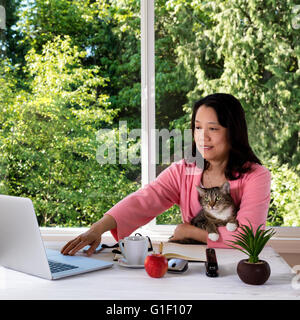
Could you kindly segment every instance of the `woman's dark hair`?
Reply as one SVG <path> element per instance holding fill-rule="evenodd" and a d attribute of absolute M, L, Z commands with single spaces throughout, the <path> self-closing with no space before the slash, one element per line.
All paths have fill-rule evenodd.
<path fill-rule="evenodd" d="M 203 105 L 213 108 L 217 115 L 220 125 L 228 129 L 228 138 L 231 146 L 227 166 L 225 170 L 225 175 L 228 180 L 237 180 L 242 174 L 251 170 L 251 165 L 249 166 L 249 162 L 261 164 L 261 161 L 256 156 L 249 145 L 248 136 L 247 123 L 246 125 L 245 113 L 241 104 L 235 97 L 229 94 L 221 93 L 215 93 L 205 97 L 194 104 L 193 112 L 191 122 L 191 126 L 193 139 L 192 146 L 192 154 L 194 158 L 198 152 L 194 139 L 195 121 L 197 110 Z M 204 159 L 204 171 L 209 167 L 209 162 Z"/>

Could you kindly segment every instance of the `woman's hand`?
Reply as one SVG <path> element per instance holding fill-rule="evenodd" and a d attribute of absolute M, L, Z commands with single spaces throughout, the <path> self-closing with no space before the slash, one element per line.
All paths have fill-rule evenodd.
<path fill-rule="evenodd" d="M 182 240 L 185 238 L 189 238 L 200 241 L 201 242 L 207 243 L 207 239 L 208 233 L 204 230 L 192 225 L 188 223 L 182 223 L 184 224 L 179 224 L 175 229 L 174 233 L 170 240 L 176 240 L 174 241 Z"/>
<path fill-rule="evenodd" d="M 101 241 L 101 237 L 104 232 L 113 229 L 117 227 L 116 221 L 112 216 L 108 215 L 104 215 L 99 221 L 92 225 L 90 229 L 69 242 L 61 249 L 61 253 L 65 255 L 74 255 L 78 251 L 87 245 L 90 245 L 90 248 L 86 252 L 88 256 L 94 253 L 95 249 L 97 248 Z"/>
<path fill-rule="evenodd" d="M 190 238 L 189 234 L 191 229 L 190 227 L 194 227 L 193 226 L 187 223 L 185 223 L 177 225 L 174 231 L 174 233 L 171 239 L 169 240 L 175 240 L 175 241 L 179 240 L 183 240 L 185 238 Z"/>
<path fill-rule="evenodd" d="M 102 234 L 91 228 L 89 230 L 70 241 L 61 249 L 61 253 L 65 255 L 73 255 L 78 251 L 87 245 L 90 245 L 90 247 L 86 252 L 89 257 L 92 253 L 93 253 L 100 243 L 101 241 L 101 234 Z"/>

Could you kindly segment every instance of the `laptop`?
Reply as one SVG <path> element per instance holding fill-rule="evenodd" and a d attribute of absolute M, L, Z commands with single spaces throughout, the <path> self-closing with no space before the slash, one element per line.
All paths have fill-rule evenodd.
<path fill-rule="evenodd" d="M 43 278 L 53 280 L 97 270 L 112 267 L 114 262 L 109 262 L 82 256 L 66 256 L 55 250 L 45 248 L 39 228 L 32 201 L 28 198 L 0 195 L 0 265 L 18 271 Z"/>

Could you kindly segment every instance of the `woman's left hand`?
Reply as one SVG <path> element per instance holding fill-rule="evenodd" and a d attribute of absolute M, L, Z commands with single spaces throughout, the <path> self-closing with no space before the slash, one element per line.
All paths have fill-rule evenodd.
<path fill-rule="evenodd" d="M 174 240 L 176 241 L 181 240 L 185 238 L 188 238 L 189 236 L 190 230 L 191 232 L 191 227 L 194 227 L 188 223 L 183 223 L 176 226 L 178 227 L 175 228 L 173 236 L 168 240 Z"/>
<path fill-rule="evenodd" d="M 201 229 L 188 223 L 184 223 L 177 225 L 177 226 L 174 231 L 173 235 L 169 240 L 175 241 L 182 240 L 186 238 L 190 238 L 204 243 L 207 243 L 207 239 L 208 235 L 207 231 Z"/>

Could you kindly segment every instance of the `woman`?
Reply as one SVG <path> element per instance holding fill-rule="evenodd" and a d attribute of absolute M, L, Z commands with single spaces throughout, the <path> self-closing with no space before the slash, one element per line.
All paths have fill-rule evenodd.
<path fill-rule="evenodd" d="M 270 201 L 270 185 L 271 179 L 270 172 L 263 166 L 250 147 L 248 140 L 247 128 L 244 111 L 239 101 L 233 95 L 219 93 L 208 96 L 195 103 L 192 116 L 191 125 L 193 137 L 192 154 L 194 162 L 184 159 L 173 163 L 158 176 L 154 181 L 123 199 L 108 211 L 99 221 L 92 225 L 90 229 L 67 243 L 60 251 L 64 254 L 73 255 L 85 246 L 90 245 L 87 255 L 91 255 L 100 243 L 102 234 L 110 229 L 116 241 L 129 235 L 139 227 L 145 224 L 175 204 L 180 206 L 183 222 L 177 226 L 172 239 L 177 240 L 185 238 L 191 238 L 206 243 L 210 247 L 228 247 L 225 243 L 229 240 L 234 240 L 233 235 L 238 231 L 230 232 L 224 227 L 218 227 L 220 238 L 216 241 L 210 240 L 206 231 L 193 226 L 188 222 L 202 209 L 198 197 L 198 193 L 195 186 L 202 185 L 206 188 L 220 186 L 227 180 L 230 185 L 230 193 L 238 209 L 237 218 L 239 225 L 251 223 L 255 229 L 261 224 L 265 225 Z M 204 160 L 203 168 L 198 167 L 199 154 Z"/>

